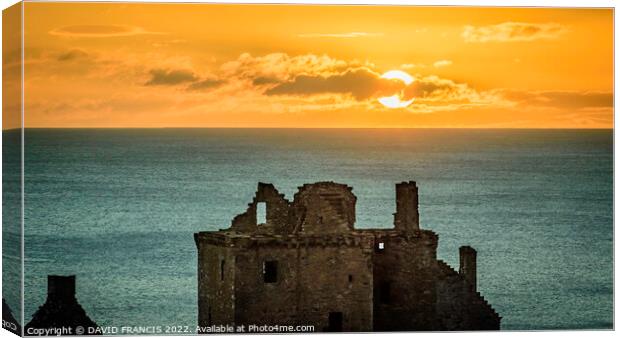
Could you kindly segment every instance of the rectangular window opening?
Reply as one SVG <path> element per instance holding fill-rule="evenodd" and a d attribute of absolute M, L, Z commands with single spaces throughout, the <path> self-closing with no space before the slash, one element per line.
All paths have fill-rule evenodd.
<path fill-rule="evenodd" d="M 379 253 L 384 251 L 385 249 L 385 242 L 377 242 L 375 245 L 375 252 L 377 252 Z"/>
<path fill-rule="evenodd" d="M 277 282 L 278 272 L 278 262 L 276 261 L 265 261 L 263 264 L 263 273 L 264 283 L 275 283 Z"/>
<path fill-rule="evenodd" d="M 220 277 L 221 281 L 224 281 L 225 262 L 225 260 L 221 260 L 220 265 Z"/>
<path fill-rule="evenodd" d="M 353 281 L 353 275 L 348 275 L 348 279 L 349 283 L 352 283 Z"/>
<path fill-rule="evenodd" d="M 266 214 L 266 203 L 264 202 L 258 202 L 256 206 L 256 210 L 257 224 L 265 224 L 267 223 Z"/>

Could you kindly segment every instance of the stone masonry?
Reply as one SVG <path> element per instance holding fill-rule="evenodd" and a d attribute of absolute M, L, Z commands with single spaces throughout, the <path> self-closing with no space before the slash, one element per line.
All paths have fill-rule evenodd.
<path fill-rule="evenodd" d="M 438 237 L 433 231 L 420 229 L 418 207 L 418 188 L 415 182 L 403 182 L 396 185 L 396 210 L 393 229 L 354 229 L 356 198 L 349 186 L 332 182 L 320 182 L 301 186 L 291 202 L 271 184 L 259 183 L 255 196 L 245 212 L 235 216 L 229 229 L 196 233 L 194 237 L 198 251 L 198 324 L 205 327 L 215 325 L 314 325 L 316 331 L 347 331 L 351 332 L 441 330 L 499 330 L 501 318 L 476 289 L 476 251 L 468 245 L 460 248 L 460 266 L 458 272 L 436 257 Z"/>

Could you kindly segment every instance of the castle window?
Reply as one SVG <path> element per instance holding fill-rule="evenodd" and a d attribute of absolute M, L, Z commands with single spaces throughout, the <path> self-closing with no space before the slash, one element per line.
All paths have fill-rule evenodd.
<path fill-rule="evenodd" d="M 263 273 L 264 283 L 276 283 L 277 281 L 278 269 L 278 262 L 276 261 L 265 261 L 263 264 Z"/>
<path fill-rule="evenodd" d="M 258 202 L 256 206 L 256 210 L 257 224 L 265 224 L 267 223 L 266 216 L 266 203 L 264 202 Z"/>
<path fill-rule="evenodd" d="M 348 279 L 349 283 L 352 283 L 353 281 L 353 275 L 348 275 Z"/>
<path fill-rule="evenodd" d="M 385 243 L 383 242 L 377 242 L 375 245 L 375 252 L 383 252 L 385 249 Z"/>
<path fill-rule="evenodd" d="M 385 304 L 390 304 L 391 302 L 391 283 L 385 281 L 380 283 L 379 290 L 379 299 L 380 303 Z"/>
<path fill-rule="evenodd" d="M 220 265 L 220 278 L 222 282 L 224 279 L 225 264 L 225 260 L 221 260 Z"/>

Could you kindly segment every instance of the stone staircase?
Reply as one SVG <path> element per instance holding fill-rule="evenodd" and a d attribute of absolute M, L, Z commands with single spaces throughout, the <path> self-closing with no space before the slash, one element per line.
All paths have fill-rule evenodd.
<path fill-rule="evenodd" d="M 457 271 L 456 271 L 451 267 L 444 261 L 440 259 L 437 259 L 438 265 L 441 272 L 449 276 L 457 276 L 459 275 Z"/>
<path fill-rule="evenodd" d="M 480 305 L 488 309 L 492 314 L 495 317 L 501 318 L 501 317 L 489 303 L 480 293 L 481 292 L 476 291 L 476 296 L 475 303 L 479 303 L 477 304 Z"/>
<path fill-rule="evenodd" d="M 489 303 L 481 294 L 481 293 L 475 290 L 475 295 L 473 298 L 473 304 L 480 306 L 488 311 L 492 316 L 496 317 L 501 318 L 501 317 Z M 437 259 L 438 265 L 440 272 L 447 276 L 454 277 L 460 277 L 460 274 L 451 267 L 444 261 L 440 259 Z"/>

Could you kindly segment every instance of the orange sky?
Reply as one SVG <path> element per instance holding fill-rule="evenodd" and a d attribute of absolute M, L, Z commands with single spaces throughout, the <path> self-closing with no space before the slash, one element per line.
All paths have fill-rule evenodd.
<path fill-rule="evenodd" d="M 613 128 L 613 11 L 609 9 L 576 9 L 335 6 L 79 3 L 25 3 L 25 126 L 30 127 L 420 127 Z M 400 94 L 403 100 L 414 98 L 414 103 L 405 108 L 391 109 L 379 104 L 378 97 Z M 379 78 L 387 70 L 404 70 L 416 79 L 411 84 Z M 19 62 L 8 62 L 5 51 L 4 71 L 19 67 Z"/>

